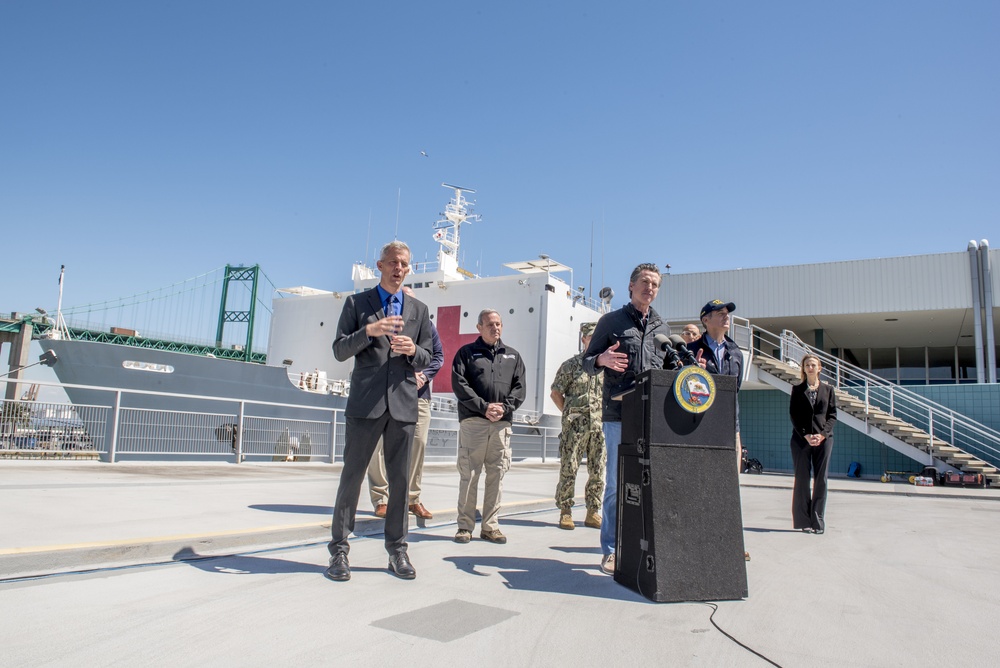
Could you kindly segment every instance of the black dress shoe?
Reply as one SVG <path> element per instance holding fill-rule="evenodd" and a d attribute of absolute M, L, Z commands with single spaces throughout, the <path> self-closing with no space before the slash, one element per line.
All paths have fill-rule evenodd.
<path fill-rule="evenodd" d="M 331 557 L 329 565 L 324 574 L 329 579 L 335 581 L 348 581 L 351 577 L 351 573 L 347 555 L 343 553 Z"/>
<path fill-rule="evenodd" d="M 409 560 L 406 552 L 401 552 L 389 556 L 388 569 L 401 579 L 414 579 L 416 575 L 415 570 Z"/>

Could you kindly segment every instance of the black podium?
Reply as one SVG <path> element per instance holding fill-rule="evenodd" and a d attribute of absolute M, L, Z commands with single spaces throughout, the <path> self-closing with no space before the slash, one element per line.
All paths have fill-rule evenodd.
<path fill-rule="evenodd" d="M 679 372 L 653 369 L 638 376 L 635 388 L 623 397 L 622 442 L 619 448 L 618 481 L 618 518 L 615 580 L 654 601 L 663 602 L 742 599 L 748 596 L 735 434 L 736 416 L 736 377 L 711 375 L 716 387 L 712 405 L 702 413 L 690 413 L 675 400 L 673 384 Z"/>

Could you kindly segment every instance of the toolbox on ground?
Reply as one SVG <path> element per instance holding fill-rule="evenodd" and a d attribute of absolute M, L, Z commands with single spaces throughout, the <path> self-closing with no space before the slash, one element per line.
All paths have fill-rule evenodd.
<path fill-rule="evenodd" d="M 953 472 L 945 472 L 942 479 L 942 483 L 947 486 L 978 487 L 985 487 L 986 483 L 985 476 L 981 473 Z"/>

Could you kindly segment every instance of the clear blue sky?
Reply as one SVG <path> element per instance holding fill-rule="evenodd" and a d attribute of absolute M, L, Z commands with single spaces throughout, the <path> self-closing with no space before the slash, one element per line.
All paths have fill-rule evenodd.
<path fill-rule="evenodd" d="M 475 188 L 483 222 L 464 229 L 465 267 L 499 275 L 505 262 L 548 255 L 576 269 L 575 283 L 588 285 L 592 226 L 596 234 L 593 288 L 609 283 L 622 300 L 631 267 L 646 260 L 683 272 L 964 250 L 970 238 L 1000 240 L 1000 2 L 801 2 L 455 2 L 63 1 L 0 2 L 0 224 L 3 252 L 0 311 L 55 307 L 59 264 L 67 265 L 65 306 L 87 304 L 164 286 L 230 263 L 259 263 L 277 286 L 350 287 L 350 265 L 395 235 L 409 241 L 418 260 L 434 256 L 431 229 L 449 196 L 441 181 Z"/>

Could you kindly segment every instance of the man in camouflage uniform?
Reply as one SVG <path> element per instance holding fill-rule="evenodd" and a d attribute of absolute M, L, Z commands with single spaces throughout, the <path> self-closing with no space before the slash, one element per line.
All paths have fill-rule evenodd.
<path fill-rule="evenodd" d="M 560 436 L 560 475 L 555 495 L 555 504 L 561 511 L 559 528 L 574 530 L 571 508 L 574 502 L 576 478 L 581 459 L 585 456 L 587 461 L 588 479 L 585 490 L 586 515 L 585 526 L 600 528 L 602 520 L 600 512 L 603 500 L 606 453 L 602 424 L 602 401 L 603 373 L 589 375 L 582 369 L 582 352 L 561 364 L 551 387 L 551 399 L 562 412 L 562 430 Z M 582 349 L 586 351 L 597 323 L 582 323 L 581 327 Z"/>

